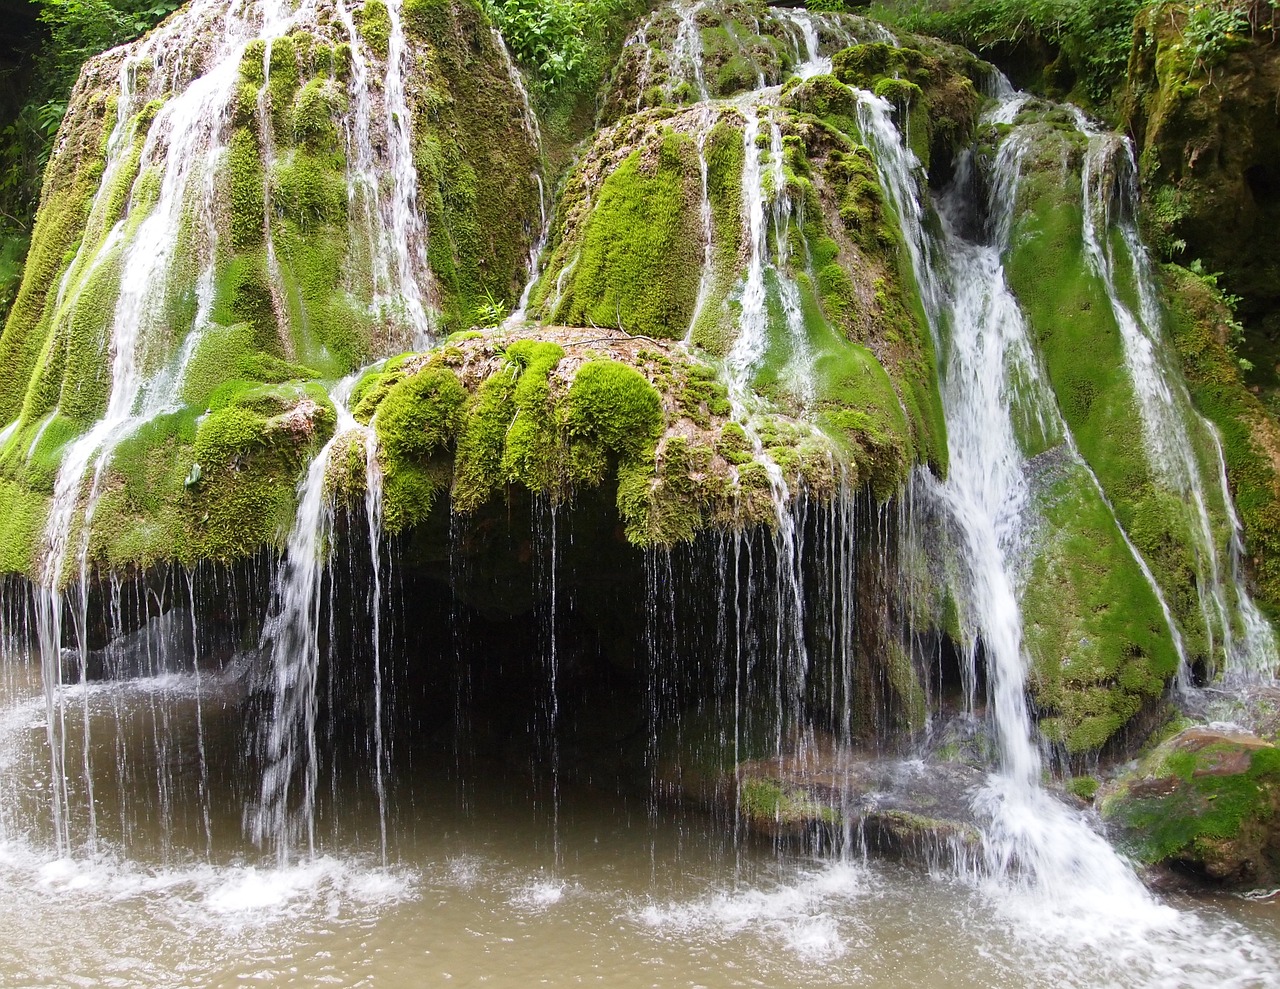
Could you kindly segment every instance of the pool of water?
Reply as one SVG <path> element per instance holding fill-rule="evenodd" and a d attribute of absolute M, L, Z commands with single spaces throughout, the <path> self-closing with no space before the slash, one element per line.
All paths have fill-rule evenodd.
<path fill-rule="evenodd" d="M 906 863 L 866 861 L 857 853 L 823 858 L 736 838 L 720 819 L 588 787 L 536 785 L 524 774 L 440 756 L 393 780 L 385 861 L 381 849 L 379 805 L 366 784 L 336 778 L 311 852 L 303 835 L 285 863 L 243 841 L 245 785 L 218 772 L 243 745 L 237 699 L 216 683 L 172 677 L 69 690 L 63 712 L 72 807 L 87 806 L 82 718 L 88 712 L 95 844 L 89 849 L 87 809 L 72 820 L 73 850 L 59 855 L 42 823 L 50 790 L 44 702 L 30 677 L 8 673 L 0 737 L 0 984 L 7 986 L 463 986 L 600 985 L 614 987 L 864 986 L 869 987 L 1280 987 L 1280 898 L 1154 898 L 1116 908 L 1079 890 L 1035 888 Z"/>

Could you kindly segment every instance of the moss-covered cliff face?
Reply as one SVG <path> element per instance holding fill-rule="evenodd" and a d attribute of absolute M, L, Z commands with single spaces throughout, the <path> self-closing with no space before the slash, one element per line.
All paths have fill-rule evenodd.
<path fill-rule="evenodd" d="M 0 337 L 0 363 L 10 384 L 0 398 L 0 417 L 10 424 L 0 445 L 0 480 L 7 505 L 6 568 L 31 573 L 41 568 L 49 506 L 93 508 L 104 531 L 88 540 L 89 557 L 105 566 L 238 555 L 280 539 L 291 515 L 292 487 L 305 461 L 334 425 L 332 407 L 316 379 L 333 379 L 452 327 L 470 326 L 480 307 L 515 306 L 542 221 L 539 135 L 510 60 L 479 5 L 409 3 L 393 7 L 371 0 L 363 6 L 325 5 L 263 21 L 252 11 L 229 15 L 215 3 L 194 4 L 137 44 L 107 53 L 86 66 L 57 143 L 21 290 Z"/>
<path fill-rule="evenodd" d="M 1137 19 L 1125 102 L 1128 125 L 1137 143 L 1143 182 L 1148 194 L 1148 218 L 1156 245 L 1175 261 L 1199 260 L 1208 272 L 1222 272 L 1225 289 L 1240 298 L 1239 313 L 1249 328 L 1239 351 L 1256 365 L 1249 380 L 1274 395 L 1280 346 L 1280 326 L 1275 315 L 1280 297 L 1280 253 L 1273 233 L 1280 218 L 1280 121 L 1275 99 L 1280 89 L 1280 53 L 1269 30 L 1252 37 L 1245 31 L 1218 39 L 1212 53 L 1201 52 L 1188 29 L 1189 4 L 1164 4 L 1144 10 Z"/>

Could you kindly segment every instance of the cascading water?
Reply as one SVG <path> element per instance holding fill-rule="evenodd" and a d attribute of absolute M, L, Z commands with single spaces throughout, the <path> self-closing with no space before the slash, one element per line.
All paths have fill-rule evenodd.
<path fill-rule="evenodd" d="M 1028 661 L 1021 623 L 1019 565 L 1034 534 L 1037 514 L 1028 489 L 1030 463 L 1020 449 L 1019 430 L 1031 422 L 1046 442 L 1062 442 L 1077 461 L 1080 457 L 1043 381 L 1019 306 L 1006 285 L 1001 254 L 1009 245 L 1022 151 L 1017 131 L 1005 138 L 995 162 L 986 239 L 974 244 L 957 233 L 957 221 L 966 210 L 964 166 L 941 205 L 942 241 L 931 245 L 920 222 L 918 166 L 893 127 L 883 102 L 861 93 L 863 131 L 876 150 L 883 185 L 898 212 L 933 326 L 944 327 L 941 379 L 948 428 L 949 472 L 945 482 L 919 473 L 914 497 L 940 501 L 959 535 L 962 568 L 960 622 L 971 669 L 981 653 L 988 676 L 989 716 L 999 742 L 1000 766 L 973 799 L 982 817 L 986 886 L 998 906 L 1023 920 L 1071 925 L 1082 939 L 1095 934 L 1075 927 L 1079 916 L 1111 926 L 1118 942 L 1162 952 L 1179 937 L 1180 916 L 1155 901 L 1116 852 L 1079 815 L 1041 790 L 1042 762 L 1027 704 Z M 988 113 L 988 120 L 1012 122 L 1023 99 L 1006 89 L 998 107 Z"/>
<path fill-rule="evenodd" d="M 380 568 L 382 481 L 374 429 L 358 424 L 346 406 L 361 371 L 340 381 L 330 394 L 338 416 L 337 430 L 311 463 L 298 486 L 298 509 L 273 592 L 273 609 L 263 634 L 263 646 L 270 656 L 269 691 L 272 705 L 264 740 L 264 767 L 259 801 L 247 814 L 248 830 L 256 843 L 274 845 L 280 866 L 287 866 L 301 836 L 311 857 L 316 854 L 316 801 L 321 759 L 317 742 L 318 690 L 321 656 L 320 638 L 324 575 L 332 563 L 334 510 L 326 487 L 334 449 L 356 437 L 364 447 L 365 499 L 372 578 L 371 594 L 374 716 L 374 784 L 379 806 L 380 843 L 384 864 L 386 856 L 386 808 L 380 613 L 382 598 Z"/>
<path fill-rule="evenodd" d="M 1149 259 L 1137 231 L 1133 213 L 1137 197 L 1137 173 L 1131 145 L 1125 138 L 1101 132 L 1076 111 L 1077 125 L 1089 141 L 1083 171 L 1083 226 L 1086 257 L 1104 286 L 1123 341 L 1126 361 L 1137 394 L 1147 452 L 1161 479 L 1187 507 L 1187 525 L 1195 548 L 1198 593 L 1211 653 L 1225 656 L 1225 674 L 1238 679 L 1273 675 L 1280 661 L 1273 633 L 1265 626 L 1243 581 L 1240 562 L 1241 530 L 1225 479 L 1225 463 L 1217 430 L 1194 409 L 1185 387 L 1170 369 L 1170 359 L 1162 335 L 1163 319 Z M 1111 231 L 1117 232 L 1124 247 L 1139 305 L 1135 313 L 1125 301 L 1119 284 L 1122 263 L 1113 246 Z M 1213 464 L 1203 467 L 1188 426 L 1193 425 L 1213 452 Z M 1216 511 L 1223 514 L 1229 533 L 1225 541 L 1227 560 L 1223 560 L 1223 526 L 1211 517 Z M 1219 479 L 1216 492 L 1205 480 L 1210 473 Z M 1190 671 L 1183 670 L 1184 686 Z"/>
<path fill-rule="evenodd" d="M 87 896 L 93 912 L 166 910 L 192 938 L 186 965 L 215 982 L 244 978 L 205 956 L 222 952 L 263 980 L 350 978 L 334 937 L 443 980 L 472 971 L 449 945 L 484 943 L 484 979 L 527 984 L 528 955 L 507 970 L 509 943 L 545 936 L 559 954 L 548 975 L 600 979 L 599 945 L 608 943 L 618 985 L 734 982 L 730 967 L 748 963 L 764 982 L 867 982 L 912 963 L 880 953 L 908 926 L 930 930 L 930 954 L 976 952 L 972 984 L 1258 986 L 1278 968 L 1266 942 L 1158 905 L 1083 817 L 1041 789 L 1045 760 L 1027 699 L 1028 658 L 1020 603 L 1028 558 L 1043 530 L 1034 480 L 1049 460 L 1106 494 L 1074 446 L 1004 272 L 1023 153 L 1015 125 L 993 163 L 989 222 L 976 236 L 965 225 L 962 175 L 939 202 L 940 234 L 932 230 L 924 179 L 882 99 L 859 93 L 859 120 L 901 230 L 938 346 L 950 457 L 946 481 L 921 471 L 895 507 L 875 508 L 841 472 L 825 500 L 792 488 L 772 454 L 754 377 L 781 356 L 780 391 L 804 409 L 818 401 L 805 291 L 815 278 L 803 211 L 787 162 L 788 113 L 778 86 L 713 101 L 701 43 L 700 3 L 678 5 L 672 74 L 693 88 L 702 267 L 689 339 L 713 296 L 717 261 L 707 144 L 718 123 L 741 126 L 742 279 L 728 293 L 736 335 L 722 368 L 734 419 L 745 434 L 775 521 L 770 531 L 722 530 L 692 546 L 637 555 L 639 575 L 583 580 L 585 556 L 616 551 L 616 516 L 584 539 L 580 506 L 534 499 L 526 532 L 491 550 L 502 519 L 449 520 L 448 555 L 383 537 L 383 477 L 375 430 L 349 411 L 359 372 L 332 389 L 338 428 L 304 471 L 282 561 L 236 571 L 184 571 L 162 590 L 127 583 L 109 590 L 112 611 L 133 592 L 147 621 L 119 641 L 119 657 L 158 649 L 133 689 L 149 691 L 156 813 L 168 821 L 195 792 L 194 833 L 211 863 L 224 853 L 227 809 L 276 863 L 109 872 Z M 839 793 L 855 770 L 853 748 L 872 735 L 856 685 L 865 654 L 898 645 L 880 566 L 935 537 L 950 555 L 969 718 L 986 717 L 999 744 L 998 766 L 976 795 L 985 857 L 969 884 L 937 883 L 920 899 L 854 861 L 861 835 Z M 212 305 L 212 263 L 202 261 L 196 327 L 164 368 L 146 355 L 147 282 L 134 280 L 136 346 L 116 347 L 108 417 L 67 449 L 49 526 L 48 585 L 35 599 L 44 663 L 43 715 L 20 705 L 0 718 L 0 784 L 6 784 L 24 726 L 43 724 L 51 761 L 39 799 L 51 801 L 57 855 L 94 849 L 96 807 L 113 808 L 96 784 L 104 744 L 115 745 L 119 779 L 136 770 L 128 702 L 115 699 L 114 728 L 97 730 L 107 688 L 93 681 L 90 636 L 89 532 L 114 443 L 172 406 Z M 386 82 L 347 5 L 334 8 L 351 44 L 349 107 L 342 117 L 350 225 L 367 252 L 381 315 L 422 341 L 433 325 L 404 86 L 408 60 L 397 5 L 390 13 Z M 807 764 L 822 767 L 824 813 L 843 819 L 839 861 L 801 864 L 738 840 L 749 799 L 743 767 L 762 762 L 779 775 Z M 658 799 L 676 792 L 663 759 L 694 752 L 695 716 L 707 720 L 707 752 L 728 753 L 734 836 L 700 863 L 702 834 Z M 453 773 L 468 759 L 487 767 L 528 756 L 551 783 L 551 882 L 547 882 L 545 818 L 512 824 L 510 779 L 467 780 L 464 812 L 449 817 L 450 785 L 433 790 L 431 752 L 453 728 Z M 575 788 L 574 772 L 606 780 L 632 746 L 644 750 L 647 838 L 627 808 L 597 819 Z M 847 20 L 785 9 L 765 14 L 806 80 L 831 69 L 822 40 L 852 41 Z M 213 178 L 199 143 L 225 146 L 219 98 L 205 93 L 213 113 L 186 151 L 181 195 L 201 197 L 197 242 L 217 248 Z M 1238 525 L 1221 470 L 1221 498 L 1232 539 L 1217 572 L 1230 627 L 1270 635 L 1242 587 Z M 424 873 L 408 880 L 384 868 L 356 877 L 328 853 L 346 854 L 343 814 L 376 832 L 380 863 L 420 854 Z M 383 936 L 354 903 L 403 908 L 402 922 L 433 932 L 430 952 Z M 259 738 L 241 778 L 225 768 L 245 726 L 217 727 L 257 705 Z M 239 30 L 228 52 L 287 34 L 294 15 L 283 10 Z M 63 578 L 70 564 L 78 684 L 64 684 Z M 363 514 L 337 510 L 326 483 L 337 472 L 363 475 Z M 147 220 L 99 224 L 95 239 L 132 257 Z M 541 229 L 511 328 L 523 318 L 551 224 L 539 174 Z M 0 883 L 23 815 L 0 787 Z M 88 252 L 68 269 L 58 304 L 71 306 L 104 254 Z M 259 912 L 292 928 L 283 963 L 247 916 Z M 108 141 L 108 175 L 134 137 L 122 108 Z M 85 880 L 43 865 L 39 881 L 70 899 Z M 238 643 L 210 648 L 201 614 L 240 629 Z M 1 594 L 0 634 L 20 640 L 27 617 Z M 463 753 L 462 708 L 483 697 L 493 706 L 473 717 L 477 745 Z M 266 630 L 226 613 L 269 596 Z M 619 751 L 590 751 L 597 722 L 631 718 L 607 736 Z M 1022 98 L 1006 92 L 987 119 L 1012 125 Z M 896 984 L 948 982 L 928 961 Z M 1171 615 L 1136 549 L 1121 533 L 1178 639 Z M 554 278 L 554 313 L 579 256 L 572 255 Z M 355 747 L 356 783 L 336 769 L 343 744 Z M 476 810 L 487 800 L 507 813 L 493 829 Z M 25 686 L 6 662 L 2 689 L 20 697 Z M 623 700 L 636 682 L 649 710 L 628 711 Z M 180 736 L 186 704 L 194 711 L 194 734 Z M 707 768 L 696 761 L 677 767 L 692 780 Z M 605 600 L 600 626 L 583 617 Z M 1027 455 L 1028 435 L 1051 454 Z M 943 516 L 942 537 L 921 521 Z M 140 816 L 119 812 L 124 834 Z M 0 931 L 17 925 L 0 909 Z"/>
<path fill-rule="evenodd" d="M 59 283 L 53 326 L 70 321 L 94 284 L 93 275 L 107 265 L 118 266 L 121 278 L 109 328 L 111 377 L 105 411 L 85 433 L 68 443 L 56 479 L 46 529 L 42 587 L 36 590 L 37 627 L 45 673 L 55 841 L 63 854 L 74 850 L 62 732 L 66 722 L 63 659 L 65 609 L 70 605 L 82 689 L 86 680 L 90 533 L 115 448 L 146 423 L 181 408 L 185 373 L 209 324 L 220 247 L 217 222 L 223 191 L 217 178 L 227 153 L 234 96 L 244 54 L 252 42 L 263 42 L 257 118 L 262 141 L 266 252 L 272 307 L 278 320 L 288 304 L 272 236 L 269 175 L 276 163 L 267 95 L 271 78 L 272 44 L 315 12 L 307 2 L 294 9 L 270 2 L 226 11 L 216 1 L 195 4 L 184 17 L 155 31 L 120 63 L 115 121 L 107 139 L 103 180 L 90 207 L 86 235 Z M 389 7 L 388 71 L 380 96 L 385 119 L 379 137 L 377 104 L 370 91 L 368 57 L 349 10 L 341 3 L 336 10 L 351 40 L 353 107 L 345 122 L 349 197 L 363 207 L 352 211 L 351 225 L 370 245 L 376 305 L 395 299 L 393 318 L 407 321 L 410 341 L 423 346 L 431 327 L 422 285 L 428 285 L 424 226 L 415 207 L 416 185 L 404 83 L 405 42 L 397 2 Z M 174 350 L 166 300 L 174 293 L 172 274 L 192 267 L 184 252 L 194 255 L 195 320 Z M 160 176 L 152 194 L 139 177 L 121 211 L 113 192 L 131 169 Z M 88 790 L 86 843 L 92 851 L 95 829 L 88 743 L 82 777 Z M 209 70 L 191 80 L 193 46 L 205 47 L 207 35 L 214 39 L 212 50 L 201 54 Z M 163 95 L 144 138 L 139 134 L 138 111 Z M 380 181 L 381 157 L 391 160 L 392 182 Z M 145 86 L 136 81 L 143 66 L 148 74 Z M 43 436 L 43 427 L 32 442 L 32 454 Z"/>

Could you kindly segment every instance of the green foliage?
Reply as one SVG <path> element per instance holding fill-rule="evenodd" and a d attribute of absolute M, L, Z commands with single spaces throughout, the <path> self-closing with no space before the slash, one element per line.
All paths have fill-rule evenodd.
<path fill-rule="evenodd" d="M 950 2 L 931 0 L 922 4 L 891 0 L 887 7 L 888 15 L 906 29 L 940 37 L 980 51 L 1012 47 L 1020 43 L 1044 43 L 1061 54 L 1068 76 L 1074 76 L 1064 88 L 1075 89 L 1096 104 L 1105 103 L 1123 78 L 1130 51 L 1134 16 L 1143 5 L 1143 0 L 957 0 Z"/>
<path fill-rule="evenodd" d="M 566 95 L 591 95 L 605 76 L 615 50 L 625 35 L 631 18 L 648 7 L 644 0 L 483 0 L 486 11 L 499 28 L 512 53 L 530 75 L 535 97 L 545 106 Z"/>
<path fill-rule="evenodd" d="M 1238 49 L 1247 43 L 1250 30 L 1249 9 L 1257 5 L 1247 0 L 1203 0 L 1187 5 L 1187 17 L 1183 31 L 1183 37 L 1190 50 L 1195 65 L 1207 74 L 1224 60 L 1230 52 Z"/>
<path fill-rule="evenodd" d="M 588 43 L 582 31 L 582 25 L 590 5 L 572 0 L 494 0 L 489 9 L 513 52 L 523 63 L 536 71 L 545 85 L 551 87 L 578 82 L 586 61 Z"/>

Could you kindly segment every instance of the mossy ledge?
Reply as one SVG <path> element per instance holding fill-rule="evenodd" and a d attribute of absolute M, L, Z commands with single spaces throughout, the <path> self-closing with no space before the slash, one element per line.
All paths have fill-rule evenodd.
<path fill-rule="evenodd" d="M 351 398 L 355 418 L 374 425 L 384 474 L 384 525 L 393 534 L 423 522 L 438 497 L 448 497 L 453 512 L 473 513 L 515 484 L 560 503 L 576 493 L 616 479 L 618 514 L 629 541 L 639 546 L 672 545 L 711 527 L 738 528 L 777 522 L 766 463 L 756 455 L 741 424 L 732 420 L 726 392 L 714 369 L 678 345 L 599 328 L 542 327 L 537 330 L 457 334 L 429 352 L 399 356 L 360 380 Z M 779 466 L 790 489 L 823 499 L 860 477 L 856 461 L 814 424 L 762 406 L 752 420 L 769 461 Z M 337 498 L 350 503 L 363 495 L 362 457 L 335 458 L 330 472 Z"/>

